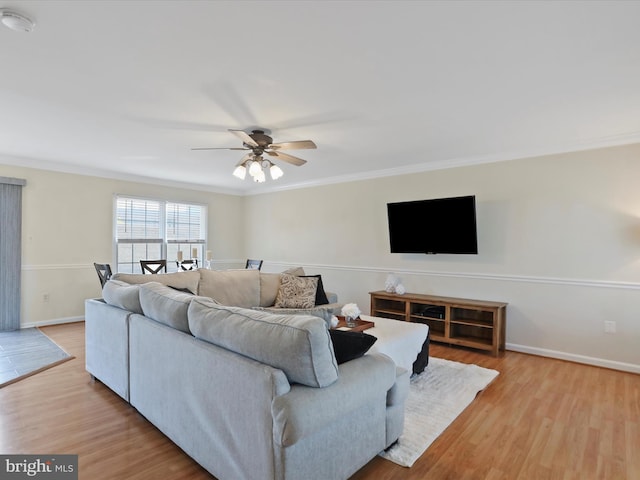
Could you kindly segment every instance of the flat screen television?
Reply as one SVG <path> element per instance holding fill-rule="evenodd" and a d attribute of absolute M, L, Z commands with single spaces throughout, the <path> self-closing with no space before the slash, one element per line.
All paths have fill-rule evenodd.
<path fill-rule="evenodd" d="M 455 197 L 393 203 L 387 203 L 388 222 L 391 253 L 453 254 L 478 254 L 476 219 L 475 196 Z"/>

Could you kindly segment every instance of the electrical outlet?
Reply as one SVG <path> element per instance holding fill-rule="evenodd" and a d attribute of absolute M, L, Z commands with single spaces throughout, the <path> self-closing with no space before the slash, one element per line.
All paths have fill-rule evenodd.
<path fill-rule="evenodd" d="M 614 321 L 605 321 L 604 324 L 604 329 L 605 333 L 616 333 L 616 322 Z"/>
<path fill-rule="evenodd" d="M 43 302 L 49 302 L 50 298 L 50 297 L 49 293 L 44 293 L 43 296 Z"/>

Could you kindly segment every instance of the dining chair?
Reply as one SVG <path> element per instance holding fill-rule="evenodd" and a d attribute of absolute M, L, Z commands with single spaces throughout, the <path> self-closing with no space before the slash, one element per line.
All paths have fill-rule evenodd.
<path fill-rule="evenodd" d="M 104 287 L 104 284 L 109 280 L 112 275 L 112 271 L 109 264 L 99 264 L 94 262 L 94 266 L 98 275 L 100 281 L 101 287 Z"/>
<path fill-rule="evenodd" d="M 197 258 L 192 260 L 184 260 L 181 262 L 176 262 L 177 267 L 182 269 L 183 270 L 188 271 L 193 270 L 198 268 L 198 262 Z"/>
<path fill-rule="evenodd" d="M 263 262 L 263 260 L 247 259 L 246 265 L 245 268 L 248 269 L 255 269 L 260 270 Z"/>
<path fill-rule="evenodd" d="M 164 270 L 164 273 L 167 273 L 166 259 L 162 259 L 158 260 L 140 260 L 141 269 L 143 274 L 148 273 L 154 274 L 158 274 L 162 270 Z"/>

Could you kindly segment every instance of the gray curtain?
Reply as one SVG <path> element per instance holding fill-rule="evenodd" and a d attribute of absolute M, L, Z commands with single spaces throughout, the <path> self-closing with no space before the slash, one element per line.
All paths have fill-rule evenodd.
<path fill-rule="evenodd" d="M 26 184 L 26 180 L 4 177 L 0 177 L 0 331 L 12 331 L 20 328 L 21 278 L 21 241 L 22 207 L 22 187 Z"/>

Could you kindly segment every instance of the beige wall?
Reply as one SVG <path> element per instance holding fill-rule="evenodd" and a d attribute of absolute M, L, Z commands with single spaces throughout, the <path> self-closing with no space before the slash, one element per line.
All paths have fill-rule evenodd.
<path fill-rule="evenodd" d="M 403 280 L 407 291 L 503 301 L 508 302 L 507 342 L 512 349 L 640 371 L 640 190 L 636 185 L 640 174 L 640 145 L 634 145 L 414 174 L 246 197 L 247 255 L 265 259 L 265 269 L 278 270 L 291 264 L 303 264 L 310 273 L 323 273 L 325 287 L 338 293 L 342 301 L 355 301 L 367 312 L 369 308 L 368 291 L 382 289 L 388 272 L 396 272 Z M 389 253 L 386 213 L 386 202 L 432 198 L 476 194 L 479 241 L 479 255 L 405 255 Z M 604 320 L 616 320 L 618 334 L 604 334 Z M 416 234 L 429 227 L 416 222 Z"/>
<path fill-rule="evenodd" d="M 215 259 L 224 266 L 244 257 L 243 233 L 243 201 L 241 197 L 100 178 L 10 166 L 0 165 L 0 176 L 24 178 L 27 182 L 23 190 L 22 321 L 23 326 L 35 325 L 84 318 L 84 299 L 100 296 L 99 282 L 92 262 L 113 264 L 113 216 L 114 194 L 123 194 L 205 204 L 208 208 L 208 248 L 214 252 Z M 46 293 L 49 301 L 43 300 Z"/>
<path fill-rule="evenodd" d="M 220 269 L 248 257 L 265 259 L 264 271 L 279 271 L 291 265 L 303 265 L 309 273 L 322 273 L 326 288 L 339 294 L 341 301 L 356 301 L 366 313 L 369 309 L 369 291 L 381 289 L 389 271 L 400 275 L 408 291 L 508 302 L 507 342 L 510 349 L 640 372 L 640 188 L 640 145 L 627 146 L 459 168 L 243 197 L 0 165 L 0 176 L 26 178 L 23 200 L 23 326 L 82 318 L 84 298 L 99 296 L 99 284 L 91 262 L 112 260 L 112 221 L 113 195 L 117 193 L 203 203 L 209 205 L 209 241 Z M 479 241 L 478 256 L 389 254 L 386 214 L 386 202 L 461 195 L 476 194 Z M 604 334 L 604 320 L 616 320 L 617 334 Z"/>

